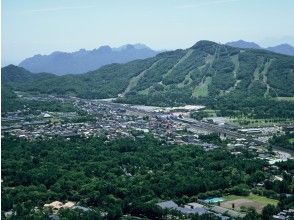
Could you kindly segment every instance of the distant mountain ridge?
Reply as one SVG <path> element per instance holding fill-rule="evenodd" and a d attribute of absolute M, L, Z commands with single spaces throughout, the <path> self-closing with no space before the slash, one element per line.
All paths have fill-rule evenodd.
<path fill-rule="evenodd" d="M 281 44 L 276 46 L 264 48 L 261 47 L 257 44 L 253 42 L 249 42 L 242 40 L 237 40 L 239 41 L 234 41 L 226 43 L 226 45 L 228 45 L 234 47 L 246 49 L 263 49 L 268 50 L 273 52 L 282 54 L 287 55 L 294 56 L 294 47 L 289 44 Z"/>
<path fill-rule="evenodd" d="M 287 55 L 294 56 L 294 47 L 288 44 L 281 44 L 279 45 L 278 45 L 274 47 L 269 47 L 265 49 L 272 51 L 273 52 L 284 54 Z"/>
<path fill-rule="evenodd" d="M 246 49 L 261 49 L 261 47 L 257 44 L 253 42 L 249 42 L 241 40 L 237 40 L 239 41 L 234 41 L 226 43 L 226 45 L 233 46 L 231 47 L 236 47 Z"/>
<path fill-rule="evenodd" d="M 90 50 L 81 49 L 78 51 L 70 53 L 64 52 L 56 51 L 48 55 L 36 55 L 32 57 L 25 59 L 18 65 L 33 73 L 38 73 L 42 72 L 53 73 L 59 75 L 84 73 L 90 71 L 95 70 L 105 65 L 113 63 L 125 63 L 133 60 L 149 58 L 154 56 L 160 52 L 151 49 L 143 44 L 128 44 L 117 48 L 112 48 L 109 46 L 102 46 L 96 49 Z"/>

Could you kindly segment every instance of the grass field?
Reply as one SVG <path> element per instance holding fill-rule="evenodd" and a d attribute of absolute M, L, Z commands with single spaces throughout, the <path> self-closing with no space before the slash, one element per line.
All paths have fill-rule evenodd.
<path fill-rule="evenodd" d="M 226 201 L 234 200 L 239 199 L 246 199 L 254 201 L 259 202 L 266 205 L 269 204 L 273 205 L 277 205 L 278 201 L 278 200 L 273 199 L 257 195 L 253 194 L 248 195 L 250 196 L 242 196 L 230 195 L 223 197 L 225 200 Z"/>
<path fill-rule="evenodd" d="M 279 101 L 294 101 L 294 97 L 276 97 L 275 99 Z"/>
<path fill-rule="evenodd" d="M 202 111 L 207 113 L 209 116 L 207 117 L 216 117 L 217 115 L 217 110 L 207 109 L 203 109 Z"/>
<path fill-rule="evenodd" d="M 192 96 L 197 97 L 206 97 L 208 94 L 208 85 L 211 81 L 211 77 L 207 77 L 205 81 L 196 87 L 195 88 L 193 92 Z"/>
<path fill-rule="evenodd" d="M 241 209 L 242 211 L 242 207 L 247 207 L 245 208 L 251 207 L 255 208 L 258 213 L 261 213 L 262 209 L 268 204 L 277 206 L 276 205 L 278 204 L 278 200 L 272 199 L 265 197 L 253 194 L 248 195 L 250 196 L 242 196 L 230 195 L 223 197 L 225 200 L 226 201 L 222 202 L 220 206 L 226 208 L 230 208 L 231 210 L 234 205 L 234 210 L 240 211 Z"/>
<path fill-rule="evenodd" d="M 234 118 L 230 118 L 230 120 L 233 124 L 244 127 L 257 127 L 272 126 L 282 124 L 292 124 L 294 120 L 290 119 L 277 118 L 269 119 L 254 119 L 246 117 L 232 117 Z"/>

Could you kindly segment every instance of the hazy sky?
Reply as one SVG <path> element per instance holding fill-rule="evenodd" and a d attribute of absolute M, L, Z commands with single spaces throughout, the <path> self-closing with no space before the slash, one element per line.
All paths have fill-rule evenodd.
<path fill-rule="evenodd" d="M 165 49 L 186 48 L 191 46 L 199 40 L 204 39 L 220 42 L 242 39 L 256 42 L 264 46 L 272 45 L 287 42 L 294 45 L 294 0 L 24 0 L 2 0 L 2 66 L 12 63 L 17 64 L 24 58 L 37 54 L 47 54 L 56 50 L 63 51 L 73 51 L 81 48 L 92 49 L 103 45 L 118 46 L 129 43 L 143 43 L 155 49 Z"/>

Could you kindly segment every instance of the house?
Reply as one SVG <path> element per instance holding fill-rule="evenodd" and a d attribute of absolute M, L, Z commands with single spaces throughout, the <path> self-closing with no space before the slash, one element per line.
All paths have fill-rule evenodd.
<path fill-rule="evenodd" d="M 85 212 L 91 211 L 91 209 L 90 208 L 78 205 L 74 206 L 73 205 L 72 209 L 77 209 L 81 210 Z"/>
<path fill-rule="evenodd" d="M 217 216 L 221 218 L 221 220 L 227 220 L 230 218 L 218 213 L 214 213 L 208 210 L 204 205 L 197 203 L 189 203 L 185 205 L 182 207 L 178 206 L 174 201 L 170 200 L 168 201 L 166 201 L 158 203 L 156 204 L 159 206 L 163 209 L 172 209 L 180 212 L 186 215 L 193 214 L 201 215 L 206 214 L 212 214 Z"/>
<path fill-rule="evenodd" d="M 67 209 L 65 208 L 72 208 L 76 205 L 75 204 L 74 202 L 69 202 L 71 201 L 64 203 L 63 203 L 59 201 L 54 201 L 54 202 L 47 204 L 44 205 L 44 208 L 48 208 L 52 209 L 54 215 L 55 214 L 59 211 L 59 209 L 63 208 Z"/>
<path fill-rule="evenodd" d="M 274 176 L 273 179 L 273 181 L 283 181 L 283 178 L 279 176 Z"/>
<path fill-rule="evenodd" d="M 58 215 L 56 214 L 52 214 L 48 216 L 48 220 L 59 220 L 60 219 Z"/>
<path fill-rule="evenodd" d="M 178 208 L 178 205 L 174 202 L 171 200 L 170 201 L 166 201 L 158 203 L 156 204 L 159 206 L 163 209 L 173 209 Z"/>
<path fill-rule="evenodd" d="M 198 206 L 192 205 L 186 205 L 185 207 L 181 207 L 177 205 L 174 201 L 170 200 L 171 201 L 166 201 L 158 203 L 156 204 L 159 206 L 163 209 L 171 209 L 179 211 L 184 214 L 196 214 L 201 215 L 207 213 L 209 213 L 206 208 Z"/>
<path fill-rule="evenodd" d="M 51 118 L 51 115 L 47 113 L 44 113 L 43 118 Z"/>
<path fill-rule="evenodd" d="M 286 220 L 291 218 L 291 220 L 294 216 L 294 209 L 290 209 L 286 210 L 282 210 L 284 211 L 278 213 L 277 215 L 273 215 L 273 219 Z"/>

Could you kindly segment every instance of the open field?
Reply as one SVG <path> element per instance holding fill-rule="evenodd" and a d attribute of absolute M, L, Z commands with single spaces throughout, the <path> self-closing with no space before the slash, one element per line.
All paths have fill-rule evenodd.
<path fill-rule="evenodd" d="M 207 109 L 203 109 L 202 111 L 207 113 L 208 115 L 208 117 L 216 117 L 217 115 L 217 111 L 219 110 Z"/>
<path fill-rule="evenodd" d="M 276 97 L 275 99 L 279 101 L 294 101 L 294 97 Z"/>
<path fill-rule="evenodd" d="M 278 202 L 277 200 L 272 199 L 257 195 L 253 194 L 248 195 L 250 196 L 240 196 L 232 195 L 226 196 L 224 197 L 225 201 L 220 204 L 221 207 L 232 209 L 234 205 L 234 209 L 238 211 L 239 211 L 243 208 L 240 207 L 250 208 L 248 207 L 253 207 L 255 208 L 257 212 L 261 213 L 262 209 L 267 205 L 269 204 L 274 205 L 276 206 Z"/>
<path fill-rule="evenodd" d="M 279 125 L 291 124 L 294 122 L 293 119 L 274 118 L 275 119 L 254 119 L 246 117 L 232 117 L 231 119 L 230 117 L 231 124 L 232 122 L 235 126 L 236 125 L 244 127 L 261 127 Z"/>
<path fill-rule="evenodd" d="M 211 77 L 207 77 L 205 81 L 195 88 L 192 95 L 195 97 L 206 97 L 208 94 L 208 85 L 211 81 Z"/>

